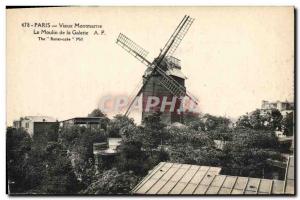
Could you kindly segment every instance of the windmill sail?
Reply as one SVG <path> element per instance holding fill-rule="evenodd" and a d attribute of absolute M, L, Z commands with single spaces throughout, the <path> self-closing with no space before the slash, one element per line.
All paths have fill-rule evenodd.
<path fill-rule="evenodd" d="M 160 66 L 164 58 L 172 56 L 176 50 L 194 21 L 194 19 L 186 15 L 184 17 L 171 36 L 162 50 L 157 60 L 151 63 L 145 58 L 147 56 L 148 52 L 131 40 L 128 37 L 121 33 L 117 39 L 116 43 L 126 50 L 140 61 L 149 67 L 153 67 L 151 73 L 146 76 L 143 84 L 131 102 L 125 114 L 127 116 L 130 112 L 132 106 L 136 98 L 140 96 L 145 86 L 148 82 L 152 74 L 156 72 L 162 76 L 162 78 L 159 83 L 164 87 L 173 95 L 179 97 L 187 96 L 196 104 L 198 104 L 198 100 L 191 93 L 187 91 L 185 87 L 180 84 L 174 79 L 165 72 Z M 168 62 L 165 63 L 168 65 Z"/>
<path fill-rule="evenodd" d="M 136 58 L 143 63 L 148 66 L 152 65 L 151 64 L 145 57 L 148 55 L 148 51 L 147 51 L 137 44 L 130 39 L 126 36 L 124 34 L 120 33 L 116 41 L 116 43 L 132 55 Z"/>
<path fill-rule="evenodd" d="M 167 56 L 171 56 L 176 50 L 186 34 L 191 26 L 194 20 L 194 19 L 186 15 L 184 17 L 169 39 L 161 52 L 162 59 Z"/>

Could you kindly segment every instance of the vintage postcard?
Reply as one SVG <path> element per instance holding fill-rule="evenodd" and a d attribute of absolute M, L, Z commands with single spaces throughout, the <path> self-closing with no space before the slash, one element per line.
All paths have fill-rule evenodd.
<path fill-rule="evenodd" d="M 294 85 L 295 11 L 293 6 L 235 7 L 213 7 L 187 6 L 143 7 L 68 6 L 64 7 L 6 7 L 6 117 L 6 166 L 7 194 L 12 195 L 228 195 L 259 195 L 296 195 L 294 162 L 295 98 Z"/>

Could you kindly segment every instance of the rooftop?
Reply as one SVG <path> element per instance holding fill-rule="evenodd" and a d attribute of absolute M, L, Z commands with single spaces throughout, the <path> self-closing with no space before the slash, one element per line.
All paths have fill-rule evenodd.
<path fill-rule="evenodd" d="M 222 168 L 216 167 L 182 164 L 177 163 L 161 162 L 131 191 L 135 194 L 164 195 L 209 195 L 259 195 L 282 194 L 294 194 L 294 157 L 290 156 L 288 160 L 286 178 L 284 181 L 278 180 L 263 179 L 255 178 L 223 175 L 219 174 Z"/>

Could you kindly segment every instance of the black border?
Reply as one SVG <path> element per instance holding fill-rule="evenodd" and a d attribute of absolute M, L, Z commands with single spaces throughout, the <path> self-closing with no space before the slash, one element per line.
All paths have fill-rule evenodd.
<path fill-rule="evenodd" d="M 263 195 L 261 194 L 257 195 L 245 194 L 231 195 L 233 194 L 227 195 L 212 195 L 208 194 L 202 195 L 192 195 L 194 194 L 186 195 L 170 195 L 172 194 L 164 195 L 157 195 L 135 194 L 102 194 L 98 195 L 94 194 L 15 194 L 17 193 L 12 194 L 8 194 L 8 178 L 6 172 L 6 195 L 13 197 L 28 197 L 33 196 L 31 197 L 60 196 L 88 197 L 94 196 L 103 197 L 108 196 L 131 197 L 274 197 L 278 196 L 287 197 L 296 197 L 297 195 L 297 137 L 297 62 L 297 31 L 298 33 L 297 26 L 297 9 L 294 5 L 294 155 L 294 159 L 295 163 L 294 164 L 295 168 L 294 169 L 294 194 L 273 194 Z M 66 5 L 58 6 L 53 6 L 6 6 L 6 9 L 16 9 L 39 8 L 63 7 L 80 7 L 78 6 Z M 244 7 L 256 7 L 254 6 L 241 6 Z M 215 8 L 222 5 L 214 5 Z M 202 5 L 194 5 L 199 7 Z M 7 169 L 7 162 L 6 164 L 6 171 Z M 259 7 L 265 7 L 263 6 L 256 6 Z M 230 7 L 235 7 L 233 6 L 227 6 Z M 89 7 L 88 5 L 84 7 Z M 97 5 L 100 6 L 102 5 Z M 122 6 L 125 7 L 127 6 Z M 143 6 L 146 7 L 148 6 Z M 275 6 L 270 6 L 273 7 Z"/>

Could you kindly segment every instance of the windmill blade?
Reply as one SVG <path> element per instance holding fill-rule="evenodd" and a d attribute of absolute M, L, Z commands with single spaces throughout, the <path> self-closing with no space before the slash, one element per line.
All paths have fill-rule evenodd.
<path fill-rule="evenodd" d="M 131 110 L 131 108 L 136 98 L 140 96 L 143 90 L 143 89 L 149 80 L 151 76 L 152 72 L 153 74 L 156 70 L 162 77 L 160 84 L 166 88 L 168 90 L 175 96 L 179 97 L 183 97 L 186 96 L 197 105 L 198 105 L 198 100 L 196 97 L 186 90 L 186 88 L 180 84 L 174 79 L 170 76 L 165 73 L 165 71 L 160 68 L 161 67 L 156 66 L 151 73 L 146 79 L 145 81 L 135 96 L 132 100 L 125 113 L 125 116 L 128 116 Z"/>
<path fill-rule="evenodd" d="M 126 36 L 124 34 L 120 33 L 116 41 L 116 43 L 132 55 L 137 59 L 143 63 L 144 64 L 148 66 L 152 65 L 151 64 L 145 57 L 148 55 L 148 51 L 147 51 L 144 49 L 139 45 L 134 42 Z"/>
<path fill-rule="evenodd" d="M 168 41 L 161 52 L 161 61 L 164 57 L 173 55 L 173 54 L 176 50 L 186 34 L 191 26 L 194 20 L 195 19 L 190 17 L 186 15 L 184 17 L 173 33 Z"/>
<path fill-rule="evenodd" d="M 191 100 L 197 105 L 198 105 L 198 100 L 196 97 L 186 90 L 186 88 L 180 84 L 174 79 L 170 76 L 165 73 L 165 71 L 158 67 L 156 69 L 158 73 L 162 76 L 160 83 L 162 85 L 168 90 L 175 96 L 180 97 L 186 96 Z"/>

